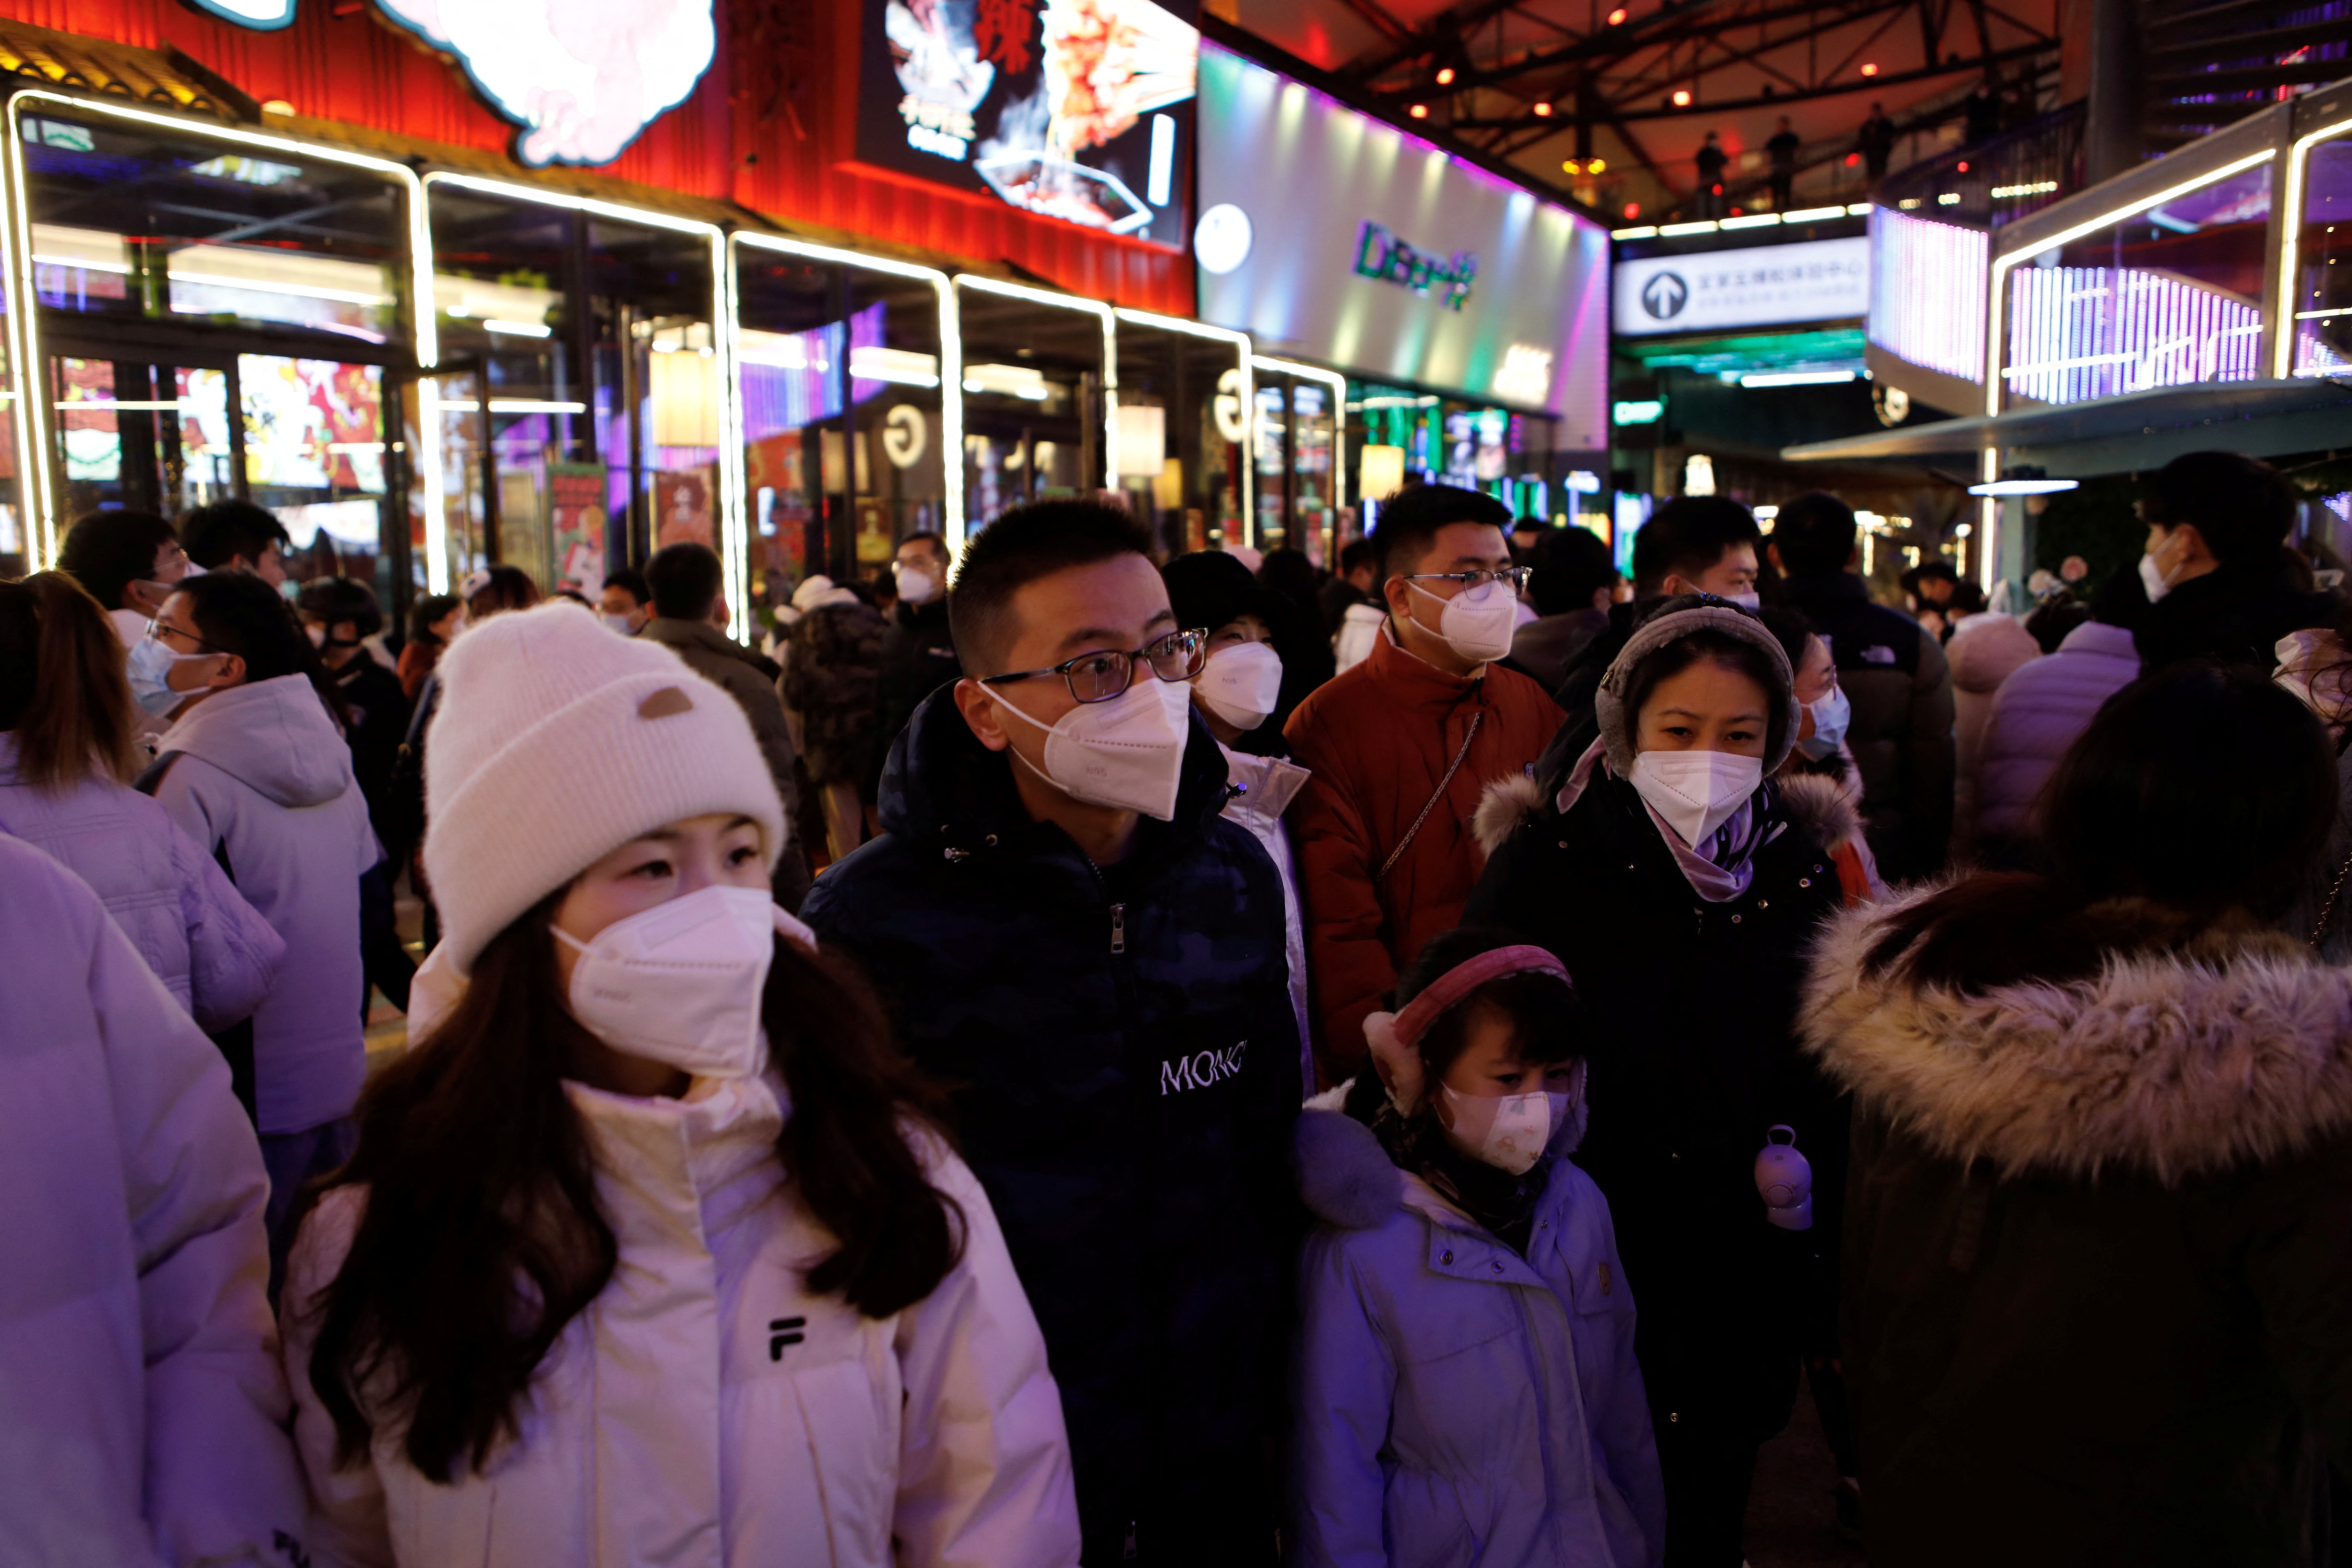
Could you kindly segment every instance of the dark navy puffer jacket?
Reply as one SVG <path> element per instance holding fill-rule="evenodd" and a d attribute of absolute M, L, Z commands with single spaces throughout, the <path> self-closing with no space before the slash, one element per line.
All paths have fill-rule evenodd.
<path fill-rule="evenodd" d="M 1283 896 L 1275 868 L 1247 831 L 1220 819 L 1228 768 L 1212 737 L 1195 716 L 1173 821 L 1145 821 L 1129 859 L 1098 872 L 1061 829 L 1028 818 L 1003 756 L 978 744 L 945 689 L 919 706 L 892 749 L 879 788 L 885 834 L 824 873 L 801 912 L 822 938 L 858 959 L 883 994 L 916 1061 L 951 1087 L 964 1155 L 986 1188 L 1044 1333 L 1067 1418 L 1088 1563 L 1228 1561 L 1271 1553 L 1274 1517 L 1265 1446 L 1280 1418 L 1292 1260 L 1301 1228 L 1287 1162 L 1301 1047 L 1287 991 Z"/>

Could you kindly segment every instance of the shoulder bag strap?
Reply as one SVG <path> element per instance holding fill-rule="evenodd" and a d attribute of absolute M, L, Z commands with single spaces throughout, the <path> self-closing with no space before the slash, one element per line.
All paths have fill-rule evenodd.
<path fill-rule="evenodd" d="M 1432 811 L 1444 797 L 1452 780 L 1463 764 L 1483 721 L 1484 714 L 1483 710 L 1474 715 L 1465 740 L 1433 793 L 1398 845 L 1376 873 L 1374 881 L 1382 880 L 1410 846 Z"/>

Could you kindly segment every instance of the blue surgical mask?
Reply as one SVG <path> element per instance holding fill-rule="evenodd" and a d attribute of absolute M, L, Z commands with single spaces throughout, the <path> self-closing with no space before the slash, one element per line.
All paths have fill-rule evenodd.
<path fill-rule="evenodd" d="M 195 694 L 173 689 L 168 684 L 168 674 L 177 663 L 220 658 L 216 653 L 176 654 L 152 635 L 141 637 L 129 650 L 126 672 L 132 695 L 142 710 L 161 717 Z"/>
<path fill-rule="evenodd" d="M 1799 749 L 1808 758 L 1818 760 L 1835 752 L 1843 741 L 1850 727 L 1852 713 L 1850 701 L 1841 686 L 1833 686 L 1827 695 L 1806 706 L 1813 716 L 1814 733 L 1798 743 Z"/>

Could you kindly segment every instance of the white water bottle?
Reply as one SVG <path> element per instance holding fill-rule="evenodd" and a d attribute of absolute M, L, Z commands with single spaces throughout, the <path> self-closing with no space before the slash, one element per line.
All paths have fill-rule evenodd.
<path fill-rule="evenodd" d="M 1805 1156 L 1795 1146 L 1795 1131 L 1786 1124 L 1776 1124 L 1768 1130 L 1768 1142 L 1757 1157 L 1754 1180 L 1767 1207 L 1767 1218 L 1776 1226 L 1794 1230 L 1811 1229 L 1813 1220 L 1811 1166 Z"/>

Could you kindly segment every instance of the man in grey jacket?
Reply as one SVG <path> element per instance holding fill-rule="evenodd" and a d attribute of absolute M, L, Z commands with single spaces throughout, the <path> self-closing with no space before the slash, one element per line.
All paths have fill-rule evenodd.
<path fill-rule="evenodd" d="M 695 672 L 728 691 L 744 711 L 776 785 L 788 823 L 796 820 L 798 810 L 794 750 L 778 692 L 751 653 L 726 637 L 718 622 L 724 568 L 715 551 L 698 542 L 679 542 L 658 549 L 646 565 L 644 576 L 651 592 L 653 615 L 636 636 L 669 647 Z M 774 875 L 777 903 L 796 912 L 811 881 L 804 851 L 796 838 L 789 841 Z"/>

